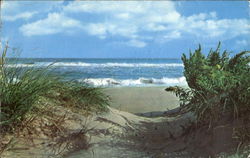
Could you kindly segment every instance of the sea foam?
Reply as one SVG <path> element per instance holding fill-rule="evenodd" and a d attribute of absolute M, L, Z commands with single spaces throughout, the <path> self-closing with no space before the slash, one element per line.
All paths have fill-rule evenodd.
<path fill-rule="evenodd" d="M 145 86 L 150 85 L 148 86 L 157 85 L 178 85 L 182 86 L 183 85 L 187 85 L 187 83 L 185 77 L 175 78 L 167 78 L 165 77 L 160 79 L 152 78 L 144 78 L 132 79 L 128 79 L 120 80 L 122 79 L 104 78 L 91 78 L 79 80 L 79 82 L 81 82 L 89 84 L 95 86 L 101 86 L 105 87 L 112 86 Z"/>

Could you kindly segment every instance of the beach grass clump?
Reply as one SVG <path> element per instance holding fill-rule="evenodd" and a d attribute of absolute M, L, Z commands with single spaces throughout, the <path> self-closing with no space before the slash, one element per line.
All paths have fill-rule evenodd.
<path fill-rule="evenodd" d="M 52 98 L 57 101 L 58 104 L 62 106 L 72 108 L 78 110 L 80 109 L 85 111 L 86 112 L 99 112 L 106 111 L 109 104 L 109 100 L 107 96 L 102 92 L 102 88 L 92 87 L 88 85 L 77 82 L 71 81 L 64 81 L 61 85 L 56 88 L 53 93 L 47 96 L 47 98 Z"/>
<path fill-rule="evenodd" d="M 206 57 L 202 52 L 201 46 L 192 53 L 191 51 L 189 55 L 189 59 L 184 53 L 182 59 L 184 66 L 184 75 L 186 78 L 188 85 L 191 89 L 192 93 L 192 98 L 189 104 L 189 109 L 195 113 L 199 121 L 212 124 L 222 118 L 225 114 L 232 116 L 236 118 L 244 116 L 248 117 L 250 113 L 250 65 L 249 67 L 250 60 L 249 51 L 244 51 L 237 54 L 230 59 L 229 54 L 226 50 L 221 55 L 220 50 L 220 42 L 216 50 L 211 49 L 208 55 Z"/>
<path fill-rule="evenodd" d="M 25 115 L 30 111 L 31 111 L 34 106 L 38 101 L 41 96 L 45 94 L 52 89 L 56 82 L 56 78 L 49 75 L 47 69 L 40 69 L 36 70 L 32 68 L 28 69 L 23 69 L 19 67 L 15 67 L 9 68 L 7 66 L 6 56 L 8 47 L 6 46 L 3 51 L 0 62 L 0 105 L 1 103 L 0 120 L 1 130 L 14 127 L 18 124 L 23 120 Z"/>
<path fill-rule="evenodd" d="M 59 105 L 66 106 L 70 105 L 74 108 L 80 108 L 86 110 L 90 110 L 95 109 L 100 111 L 105 109 L 108 103 L 108 99 L 101 91 L 101 89 L 91 87 L 77 83 L 66 81 L 63 78 L 53 74 L 53 70 L 50 66 L 42 68 L 28 67 L 21 67 L 16 64 L 11 63 L 11 68 L 9 65 L 9 60 L 6 56 L 8 49 L 7 45 L 0 56 L 0 124 L 1 132 L 6 131 L 12 131 L 16 127 L 24 120 L 26 115 L 33 110 L 39 103 L 40 99 L 47 100 L 56 101 Z"/>

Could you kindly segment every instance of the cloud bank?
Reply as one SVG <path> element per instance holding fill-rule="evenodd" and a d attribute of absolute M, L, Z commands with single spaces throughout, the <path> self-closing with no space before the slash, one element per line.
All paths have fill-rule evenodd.
<path fill-rule="evenodd" d="M 186 16 L 177 11 L 175 2 L 169 1 L 121 1 L 117 2 L 113 1 L 103 1 L 99 2 L 95 1 L 73 1 L 66 4 L 61 3 L 53 4 L 57 9 L 56 11 L 52 9 L 47 10 L 45 17 L 31 20 L 27 23 L 20 26 L 19 31 L 25 36 L 37 36 L 59 34 L 59 33 L 66 34 L 76 33 L 79 34 L 86 34 L 90 36 L 94 36 L 102 40 L 115 37 L 124 39 L 127 46 L 141 48 L 146 47 L 148 43 L 156 41 L 161 42 L 168 42 L 173 40 L 177 40 L 183 37 L 193 37 L 205 40 L 228 40 L 242 35 L 246 35 L 250 33 L 250 21 L 244 18 L 238 19 L 219 19 L 216 12 L 202 13 Z M 20 19 L 30 19 L 42 10 L 38 10 L 35 11 L 31 9 L 27 11 L 22 10 L 22 14 L 12 14 L 8 13 L 4 16 L 6 21 L 14 21 Z M 6 4 L 5 8 L 11 7 Z M 18 8 L 18 4 L 14 7 Z"/>

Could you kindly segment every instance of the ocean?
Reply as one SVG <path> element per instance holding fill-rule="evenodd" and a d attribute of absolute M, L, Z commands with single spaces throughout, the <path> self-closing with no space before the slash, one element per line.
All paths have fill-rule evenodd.
<path fill-rule="evenodd" d="M 86 83 L 98 87 L 108 87 L 131 86 L 171 86 L 175 85 L 184 86 L 187 84 L 184 76 L 183 75 L 183 65 L 181 59 L 70 59 L 62 58 L 64 59 L 44 58 L 20 58 L 17 63 L 16 66 L 25 68 L 28 67 L 33 67 L 37 68 L 44 67 L 51 65 L 51 67 L 55 73 L 62 76 L 67 80 L 72 80 L 77 81 L 82 83 Z M 11 62 L 7 65 L 10 67 L 14 66 Z"/>

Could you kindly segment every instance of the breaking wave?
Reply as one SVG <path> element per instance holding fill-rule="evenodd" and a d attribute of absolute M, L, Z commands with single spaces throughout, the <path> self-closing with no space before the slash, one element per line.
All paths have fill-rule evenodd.
<path fill-rule="evenodd" d="M 79 80 L 79 82 L 81 82 L 89 84 L 97 87 L 101 86 L 105 87 L 112 86 L 138 86 L 157 85 L 178 85 L 180 86 L 187 85 L 187 83 L 185 77 L 175 78 L 167 78 L 165 77 L 160 79 L 152 78 L 146 78 L 130 79 L 126 79 L 122 80 L 110 78 L 92 78 Z"/>

